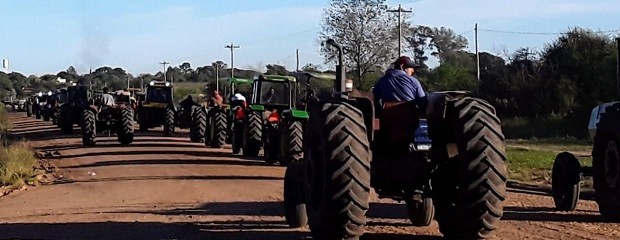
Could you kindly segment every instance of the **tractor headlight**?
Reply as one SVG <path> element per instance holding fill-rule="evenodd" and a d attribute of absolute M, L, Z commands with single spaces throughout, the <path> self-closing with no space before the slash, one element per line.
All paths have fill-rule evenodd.
<path fill-rule="evenodd" d="M 151 86 L 154 86 L 155 84 L 156 83 L 152 81 L 148 84 Z"/>
<path fill-rule="evenodd" d="M 170 85 L 169 81 L 168 83 L 167 81 L 165 84 L 166 87 L 169 87 Z"/>
<path fill-rule="evenodd" d="M 49 96 L 53 95 L 52 94 L 52 91 L 50 91 L 46 94 Z"/>
<path fill-rule="evenodd" d="M 42 97 L 43 95 L 42 91 L 41 93 L 40 91 L 38 94 L 39 97 Z"/>

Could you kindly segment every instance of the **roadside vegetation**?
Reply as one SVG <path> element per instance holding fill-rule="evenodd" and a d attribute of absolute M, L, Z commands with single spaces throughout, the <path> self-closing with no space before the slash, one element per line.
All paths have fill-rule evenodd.
<path fill-rule="evenodd" d="M 6 137 L 7 132 L 10 128 L 10 124 L 6 110 L 4 105 L 0 104 L 0 134 L 2 137 L 2 143 L 0 146 L 0 196 L 7 192 L 20 188 L 26 185 L 31 185 L 35 184 L 38 173 L 36 169 L 38 162 L 33 150 L 28 144 L 27 142 L 9 142 Z"/>
<path fill-rule="evenodd" d="M 592 145 L 584 140 L 580 140 L 572 138 L 550 138 L 548 139 L 512 140 L 507 141 L 507 146 L 506 151 L 507 155 L 508 169 L 510 179 L 522 182 L 545 184 L 549 184 L 551 180 L 551 171 L 555 157 L 558 153 L 566 151 L 570 152 L 576 155 L 580 161 L 582 165 L 590 166 L 592 161 L 591 154 Z"/>

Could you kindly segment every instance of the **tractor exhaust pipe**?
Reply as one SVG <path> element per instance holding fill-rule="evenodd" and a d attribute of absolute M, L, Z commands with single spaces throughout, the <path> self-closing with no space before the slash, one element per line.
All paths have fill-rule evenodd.
<path fill-rule="evenodd" d="M 325 42 L 329 45 L 336 48 L 338 51 L 338 64 L 336 67 L 336 77 L 334 87 L 335 92 L 340 95 L 345 96 L 342 94 L 347 92 L 345 87 L 346 87 L 345 81 L 346 79 L 346 71 L 344 67 L 343 58 L 343 50 L 341 45 L 337 43 L 332 39 L 329 39 Z"/>
<path fill-rule="evenodd" d="M 617 97 L 616 99 L 620 100 L 620 37 L 619 37 L 614 40 L 616 40 L 617 50 L 617 74 L 616 78 L 617 76 L 616 82 L 617 80 Z"/>

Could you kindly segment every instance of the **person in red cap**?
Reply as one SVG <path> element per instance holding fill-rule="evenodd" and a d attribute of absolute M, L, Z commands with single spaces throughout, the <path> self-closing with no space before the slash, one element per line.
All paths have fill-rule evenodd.
<path fill-rule="evenodd" d="M 421 113 L 425 112 L 428 104 L 428 98 L 418 79 L 413 76 L 419 65 L 406 56 L 400 56 L 393 64 L 393 68 L 387 70 L 384 76 L 378 80 L 374 87 L 373 92 L 376 103 L 380 106 L 387 102 L 407 102 L 414 101 Z"/>

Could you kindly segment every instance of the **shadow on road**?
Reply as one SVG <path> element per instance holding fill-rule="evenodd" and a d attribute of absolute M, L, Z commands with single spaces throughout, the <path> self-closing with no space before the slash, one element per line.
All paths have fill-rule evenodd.
<path fill-rule="evenodd" d="M 562 212 L 557 211 L 553 208 L 545 207 L 504 207 L 504 214 L 502 220 L 531 221 L 556 222 L 572 222 L 595 223 L 605 222 L 601 216 L 594 211 L 584 211 Z"/>
<path fill-rule="evenodd" d="M 283 180 L 283 177 L 259 176 L 132 176 L 128 177 L 117 177 L 105 178 L 83 179 L 76 180 L 72 179 L 63 179 L 55 181 L 54 184 L 84 183 L 110 182 L 123 181 L 132 181 L 155 180 L 244 180 L 249 181 L 253 180 L 257 181 L 264 180 Z"/>
<path fill-rule="evenodd" d="M 184 223 L 131 222 L 72 223 L 59 224 L 37 223 L 0 224 L 0 230 L 3 238 L 36 239 L 238 239 L 242 240 L 251 239 L 302 239 L 309 234 L 294 230 L 282 231 L 283 222 L 251 222 L 241 221 L 221 222 Z"/>
<path fill-rule="evenodd" d="M 149 222 L 106 222 L 84 223 L 26 223 L 0 224 L 0 229 L 3 238 L 14 239 L 14 238 L 25 239 L 131 239 L 193 239 L 226 240 L 230 239 L 241 240 L 297 240 L 312 239 L 308 230 L 298 229 L 290 229 L 284 221 L 213 221 L 208 222 L 167 223 Z M 436 236 L 418 236 L 390 233 L 367 233 L 359 239 L 366 240 L 422 240 L 441 239 Z"/>

